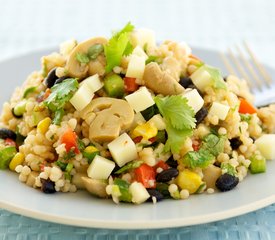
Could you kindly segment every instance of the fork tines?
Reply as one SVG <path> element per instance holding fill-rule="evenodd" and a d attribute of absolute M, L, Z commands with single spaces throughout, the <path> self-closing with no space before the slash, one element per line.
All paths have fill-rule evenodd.
<path fill-rule="evenodd" d="M 262 91 L 264 83 L 267 87 L 270 87 L 272 83 L 272 79 L 263 66 L 259 61 L 246 42 L 244 40 L 243 45 L 243 50 L 237 45 L 235 45 L 235 51 L 228 49 L 228 54 L 221 54 L 222 59 L 229 73 L 243 78 L 247 81 L 250 88 L 255 91 L 255 90 Z M 236 52 L 236 54 L 233 53 Z"/>

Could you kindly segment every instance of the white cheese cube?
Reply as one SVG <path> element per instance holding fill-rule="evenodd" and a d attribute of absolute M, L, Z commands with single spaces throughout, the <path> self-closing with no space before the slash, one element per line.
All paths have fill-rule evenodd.
<path fill-rule="evenodd" d="M 84 109 L 90 102 L 94 96 L 94 93 L 88 88 L 84 85 L 82 85 L 75 93 L 71 99 L 70 98 L 70 103 L 74 106 L 77 111 L 80 111 Z"/>
<path fill-rule="evenodd" d="M 126 73 L 126 77 L 130 77 L 135 78 L 142 79 L 143 77 L 144 72 L 145 68 L 145 61 L 146 61 L 144 57 L 141 57 L 136 55 L 132 55 L 128 64 L 127 70 Z"/>
<path fill-rule="evenodd" d="M 164 121 L 164 120 L 160 114 L 156 114 L 158 115 L 154 115 L 151 119 L 150 118 L 148 122 L 153 124 L 158 130 L 165 130 L 166 126 L 165 122 Z"/>
<path fill-rule="evenodd" d="M 187 98 L 188 102 L 188 105 L 192 107 L 194 110 L 196 114 L 203 106 L 204 102 L 204 101 L 202 97 L 200 95 L 196 89 L 191 89 L 193 90 L 188 90 L 183 93 L 183 97 Z"/>
<path fill-rule="evenodd" d="M 95 92 L 102 88 L 103 86 L 103 81 L 102 83 L 98 75 L 99 74 L 96 74 L 94 75 L 89 77 L 84 80 L 83 83 L 84 84 L 93 92 Z"/>
<path fill-rule="evenodd" d="M 112 156 L 118 165 L 120 167 L 121 167 L 127 163 L 137 158 L 137 150 L 135 144 L 132 140 L 127 133 L 124 133 L 108 144 L 108 147 L 110 151 Z"/>
<path fill-rule="evenodd" d="M 108 179 L 108 178 L 115 167 L 115 163 L 112 161 L 98 155 L 96 155 L 92 162 L 89 166 L 87 170 L 87 174 L 90 178 L 94 179 L 103 180 Z"/>
<path fill-rule="evenodd" d="M 139 28 L 141 29 L 138 29 L 131 34 L 131 43 L 135 46 L 139 46 L 142 48 L 144 48 L 147 44 L 147 47 L 154 47 L 156 44 L 155 35 L 154 31 L 153 31 L 149 29 L 143 28 Z"/>
<path fill-rule="evenodd" d="M 201 91 L 204 92 L 205 88 L 211 86 L 212 84 L 212 79 L 211 75 L 203 68 L 201 67 L 197 69 L 190 77 L 195 86 Z"/>
<path fill-rule="evenodd" d="M 132 195 L 132 202 L 138 204 L 140 204 L 146 201 L 150 196 L 145 187 L 139 182 L 133 182 L 129 187 L 129 191 Z"/>
<path fill-rule="evenodd" d="M 255 145 L 256 145 L 258 149 L 265 158 L 271 160 L 271 159 L 275 159 L 275 150 L 274 146 L 275 142 L 275 134 L 265 134 L 260 137 L 255 141 Z"/>
<path fill-rule="evenodd" d="M 139 112 L 144 110 L 149 107 L 155 104 L 155 103 L 150 93 L 147 88 L 143 86 L 144 87 L 141 87 L 135 92 L 126 96 L 125 98 L 130 105 L 135 111 L 135 112 Z"/>
<path fill-rule="evenodd" d="M 141 57 L 143 57 L 146 61 L 148 58 L 148 56 L 140 46 L 136 46 L 133 51 L 132 53 L 132 57 L 134 55 Z"/>
<path fill-rule="evenodd" d="M 208 114 L 213 116 L 215 115 L 221 120 L 225 120 L 225 118 L 226 118 L 230 108 L 229 106 L 216 102 L 213 102 L 213 103 L 210 109 L 209 108 L 209 112 Z"/>

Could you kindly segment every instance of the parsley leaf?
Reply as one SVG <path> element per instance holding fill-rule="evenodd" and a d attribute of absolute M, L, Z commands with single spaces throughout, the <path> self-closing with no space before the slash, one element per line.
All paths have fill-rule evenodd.
<path fill-rule="evenodd" d="M 76 55 L 76 59 L 78 62 L 86 64 L 90 62 L 89 56 L 87 54 L 83 53 L 77 53 Z"/>
<path fill-rule="evenodd" d="M 195 121 L 194 114 L 195 114 L 191 107 L 187 104 L 187 100 L 181 96 L 169 96 L 164 98 L 156 97 L 154 99 L 159 110 L 161 114 L 164 118 L 166 123 L 166 129 L 168 136 L 164 149 L 166 152 L 170 150 L 174 153 L 178 153 L 186 138 L 192 135 L 192 129 L 196 126 Z"/>
<path fill-rule="evenodd" d="M 133 47 L 130 43 L 129 33 L 133 31 L 134 27 L 130 22 L 126 24 L 126 25 L 122 30 L 114 34 L 112 38 L 109 40 L 108 44 L 104 46 L 104 51 L 106 58 L 106 62 L 107 62 L 105 70 L 107 74 L 108 73 L 116 66 L 120 65 L 122 57 L 122 56 L 127 55 L 128 55 L 133 51 Z"/>
<path fill-rule="evenodd" d="M 64 110 L 63 109 L 65 105 L 72 97 L 75 92 L 78 88 L 78 83 L 76 79 L 70 78 L 71 79 L 67 79 L 62 82 L 58 84 L 55 84 L 51 89 L 51 93 L 48 97 L 43 103 L 48 107 L 48 109 L 55 113 L 54 120 L 54 124 L 59 124 L 64 114 Z"/>
<path fill-rule="evenodd" d="M 227 87 L 225 81 L 224 81 L 221 73 L 220 70 L 211 66 L 204 64 L 204 65 L 200 67 L 207 71 L 210 75 L 212 79 L 213 83 L 213 87 L 217 89 L 227 89 Z"/>
<path fill-rule="evenodd" d="M 181 97 L 183 96 L 173 95 L 175 96 L 163 97 L 165 98 L 156 97 L 155 100 L 160 112 L 164 117 L 171 125 L 172 127 L 180 130 L 191 129 L 196 127 L 194 115 L 196 115 L 195 114 L 193 110 L 187 103 L 188 99 Z"/>

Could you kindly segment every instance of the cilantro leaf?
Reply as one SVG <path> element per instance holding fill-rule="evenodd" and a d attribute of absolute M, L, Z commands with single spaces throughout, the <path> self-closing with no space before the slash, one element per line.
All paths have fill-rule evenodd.
<path fill-rule="evenodd" d="M 71 79 L 67 79 L 62 82 L 58 84 L 55 84 L 51 89 L 51 93 L 48 97 L 43 103 L 48 107 L 48 109 L 55 113 L 54 120 L 54 124 L 59 124 L 64 114 L 64 110 L 63 109 L 65 105 L 72 97 L 75 92 L 78 88 L 78 83 L 76 79 L 70 78 Z"/>
<path fill-rule="evenodd" d="M 120 65 L 121 61 L 123 55 L 129 55 L 133 50 L 133 48 L 131 44 L 130 45 L 129 33 L 133 31 L 134 27 L 130 22 L 126 24 L 126 25 L 122 30 L 114 34 L 113 37 L 109 40 L 108 44 L 104 46 L 104 52 L 106 57 L 106 61 L 107 63 L 105 68 L 106 72 L 107 73 L 108 73 L 116 66 Z"/>
<path fill-rule="evenodd" d="M 217 156 L 222 152 L 224 151 L 225 137 L 223 136 L 218 136 L 211 133 L 210 132 L 203 140 L 202 147 L 200 148 L 208 150 L 209 152 L 215 156 Z"/>
<path fill-rule="evenodd" d="M 155 98 L 155 101 L 160 112 L 169 123 L 171 123 L 172 127 L 180 130 L 196 128 L 194 127 L 196 126 L 195 121 L 196 121 L 194 117 L 195 114 L 193 110 L 187 103 L 188 100 L 179 95 L 171 96 L 162 98 L 158 97 Z"/>
<path fill-rule="evenodd" d="M 227 163 L 222 163 L 221 165 L 221 169 L 227 173 L 233 176 L 236 176 L 237 175 L 237 171 L 236 170 L 231 164 Z"/>
<path fill-rule="evenodd" d="M 76 59 L 79 63 L 83 63 L 86 64 L 90 62 L 90 59 L 88 55 L 84 53 L 77 53 L 76 55 Z"/>
<path fill-rule="evenodd" d="M 201 68 L 205 69 L 210 75 L 212 79 L 213 83 L 213 87 L 217 89 L 227 89 L 227 87 L 225 81 L 224 81 L 221 73 L 220 70 L 211 66 L 204 64 L 205 65 L 201 66 Z"/>
<path fill-rule="evenodd" d="M 252 116 L 249 114 L 240 114 L 241 121 L 245 121 L 246 122 L 249 124 L 251 120 Z"/>
<path fill-rule="evenodd" d="M 92 46 L 88 49 L 88 54 L 87 54 L 90 60 L 95 60 L 98 56 L 98 55 L 104 51 L 104 48 L 102 44 L 96 44 Z"/>
<path fill-rule="evenodd" d="M 179 153 L 179 152 L 187 137 L 188 137 L 192 135 L 192 129 L 188 129 L 180 130 L 173 128 L 170 124 L 166 122 L 166 129 L 168 137 L 168 138 L 164 147 L 164 151 L 167 152 L 168 152 L 170 149 L 172 153 Z"/>

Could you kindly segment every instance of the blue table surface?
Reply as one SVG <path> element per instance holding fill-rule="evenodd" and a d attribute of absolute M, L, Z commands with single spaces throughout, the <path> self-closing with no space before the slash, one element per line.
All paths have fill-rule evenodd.
<path fill-rule="evenodd" d="M 111 30 L 119 28 L 129 21 L 138 27 L 147 27 L 155 30 L 158 40 L 171 39 L 179 41 L 183 40 L 192 45 L 219 50 L 221 50 L 247 39 L 261 61 L 275 67 L 274 59 L 275 51 L 275 1 L 269 0 L 233 0 L 229 1 L 223 0 L 198 0 L 194 1 L 186 0 L 110 0 L 50 0 L 46 1 L 38 0 L 0 0 L 0 60 L 26 53 L 33 50 L 57 46 L 62 41 L 73 38 L 81 40 L 98 35 L 110 36 Z M 115 230 L 87 228 L 68 226 L 36 220 L 9 212 L 0 208 L 0 239 L 14 239 L 19 240 L 38 239 L 42 240 L 65 239 L 181 239 L 269 239 L 275 239 L 275 205 L 271 205 L 265 208 L 244 215 L 221 221 L 205 224 L 178 228 L 151 230 Z"/>

